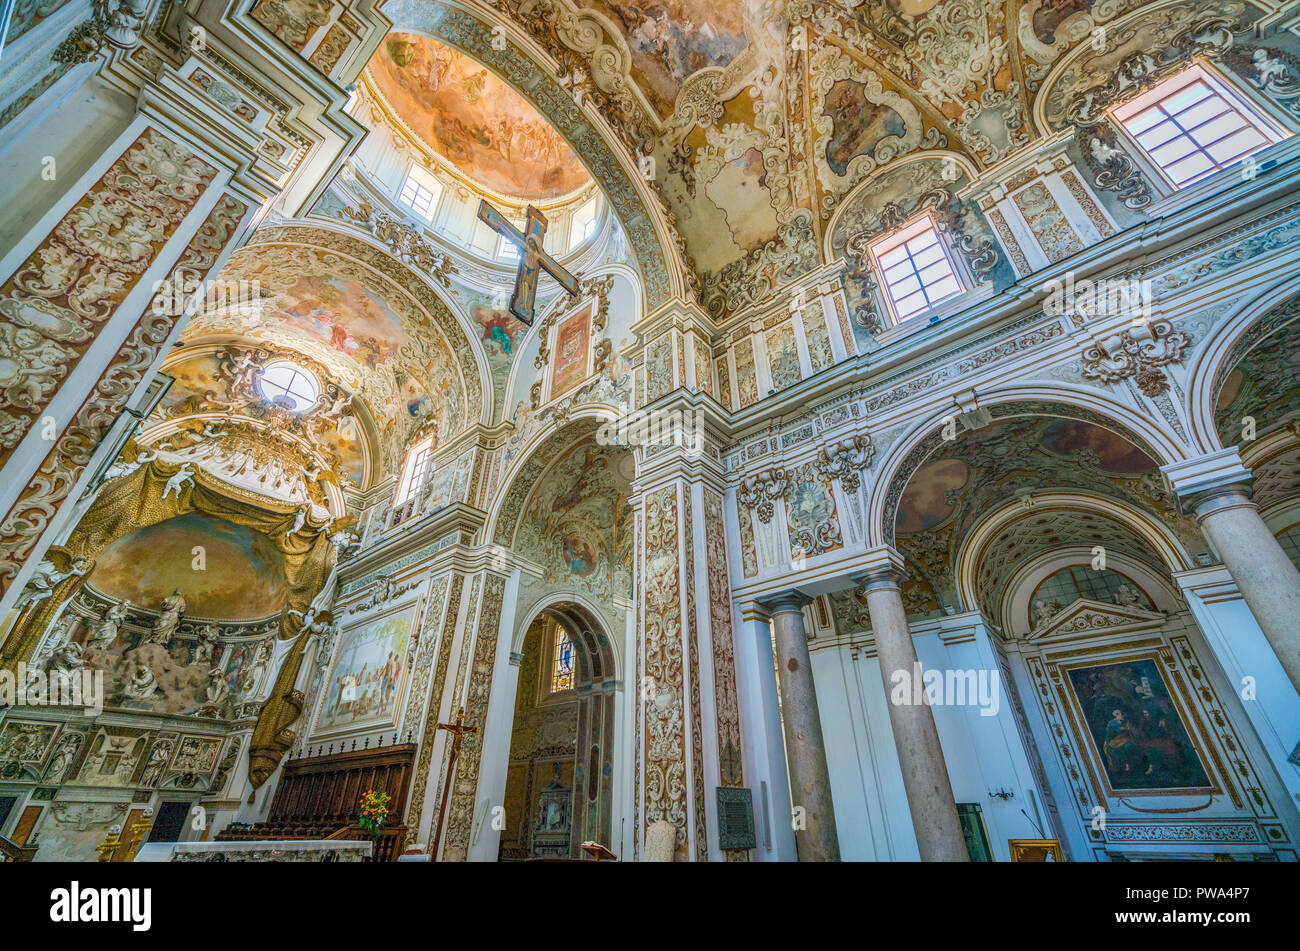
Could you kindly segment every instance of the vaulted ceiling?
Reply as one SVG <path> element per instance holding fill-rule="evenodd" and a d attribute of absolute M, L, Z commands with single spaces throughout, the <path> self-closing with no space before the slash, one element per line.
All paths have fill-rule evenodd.
<path fill-rule="evenodd" d="M 1196 52 L 1209 33 L 1242 35 L 1262 11 L 1240 0 L 1196 0 L 1177 3 L 1136 0 L 687 0 L 495 0 L 492 6 L 516 19 L 559 63 L 560 76 L 572 90 L 594 100 L 630 149 L 651 159 L 647 168 L 675 222 L 702 287 L 702 300 L 717 315 L 731 313 L 821 263 L 836 210 L 857 184 L 903 158 L 932 152 L 954 163 L 948 179 L 954 189 L 1072 117 L 1061 111 L 1099 82 L 1120 96 L 1129 88 L 1114 78 L 1124 58 L 1141 50 L 1161 69 Z M 1076 50 L 1062 81 L 1048 78 Z"/>

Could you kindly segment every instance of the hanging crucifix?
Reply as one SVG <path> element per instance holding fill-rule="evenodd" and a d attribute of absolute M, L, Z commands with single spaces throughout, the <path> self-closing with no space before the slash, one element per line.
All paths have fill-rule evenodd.
<path fill-rule="evenodd" d="M 541 270 L 548 273 L 573 297 L 578 297 L 579 287 L 577 278 L 562 267 L 542 246 L 547 224 L 546 216 L 530 205 L 527 209 L 526 230 L 522 233 L 496 209 L 483 199 L 478 210 L 478 218 L 520 250 L 520 261 L 509 309 L 509 313 L 522 323 L 532 326 L 537 284 Z"/>

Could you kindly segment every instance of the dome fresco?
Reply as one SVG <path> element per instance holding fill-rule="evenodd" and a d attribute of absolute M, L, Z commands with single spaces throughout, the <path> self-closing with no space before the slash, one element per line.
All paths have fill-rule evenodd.
<path fill-rule="evenodd" d="M 552 125 L 498 76 L 463 54 L 426 37 L 395 32 L 387 37 L 367 68 L 367 74 L 394 113 L 420 141 L 485 190 L 522 200 L 550 200 L 565 196 L 588 184 L 591 178 L 579 160 Z"/>

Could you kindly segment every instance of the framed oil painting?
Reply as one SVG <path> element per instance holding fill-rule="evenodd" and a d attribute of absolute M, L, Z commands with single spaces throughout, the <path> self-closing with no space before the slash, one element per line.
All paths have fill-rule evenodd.
<path fill-rule="evenodd" d="M 559 322 L 554 332 L 553 359 L 553 371 L 550 392 L 551 399 L 561 396 L 576 387 L 589 376 L 591 348 L 591 326 L 592 306 L 590 302 Z"/>
<path fill-rule="evenodd" d="M 1121 794 L 1140 792 L 1170 794 L 1212 791 L 1215 787 L 1206 770 L 1185 721 L 1155 658 L 1151 657 L 1070 668 L 1065 671 L 1110 792 Z"/>
<path fill-rule="evenodd" d="M 406 669 L 405 657 L 412 630 L 415 605 L 411 603 L 403 609 L 363 621 L 342 633 L 333 664 L 323 688 L 315 730 L 315 735 L 326 735 L 363 729 L 384 729 L 395 726 L 397 713 L 400 709 Z"/>

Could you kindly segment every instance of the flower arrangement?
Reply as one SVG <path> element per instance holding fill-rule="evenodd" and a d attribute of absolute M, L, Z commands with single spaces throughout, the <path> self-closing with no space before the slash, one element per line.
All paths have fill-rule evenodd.
<path fill-rule="evenodd" d="M 377 841 L 388 814 L 388 807 L 391 797 L 385 792 L 371 789 L 364 794 L 360 802 L 359 826 L 370 834 Z"/>

